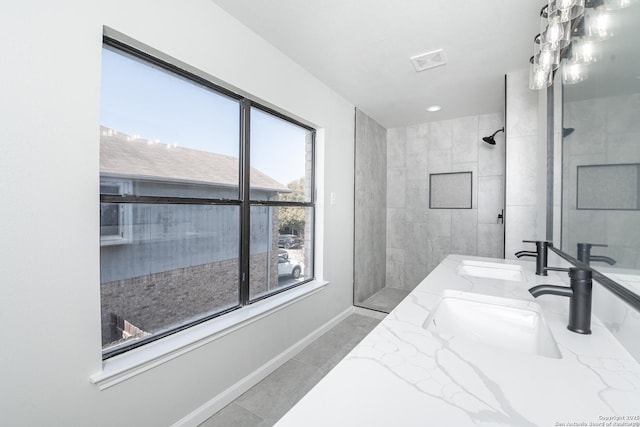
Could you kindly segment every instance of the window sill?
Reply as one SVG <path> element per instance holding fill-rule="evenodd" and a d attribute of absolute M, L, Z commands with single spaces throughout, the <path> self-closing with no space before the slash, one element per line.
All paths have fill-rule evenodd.
<path fill-rule="evenodd" d="M 90 381 L 95 384 L 100 390 L 104 390 L 198 348 L 290 305 L 323 289 L 329 282 L 316 280 L 247 306 L 170 336 L 150 343 L 141 347 L 103 361 L 102 371 L 91 376 Z"/>

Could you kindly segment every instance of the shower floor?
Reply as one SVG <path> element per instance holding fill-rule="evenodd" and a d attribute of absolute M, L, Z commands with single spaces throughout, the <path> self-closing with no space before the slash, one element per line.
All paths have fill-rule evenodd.
<path fill-rule="evenodd" d="M 387 313 L 393 310 L 411 291 L 396 288 L 385 287 L 357 306 Z"/>

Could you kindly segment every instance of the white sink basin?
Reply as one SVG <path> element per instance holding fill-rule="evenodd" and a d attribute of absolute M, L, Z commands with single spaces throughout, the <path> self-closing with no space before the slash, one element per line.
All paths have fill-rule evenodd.
<path fill-rule="evenodd" d="M 494 263 L 469 260 L 462 260 L 461 264 L 458 270 L 459 275 L 494 279 L 512 281 L 523 281 L 524 279 L 522 267 L 518 265 Z"/>
<path fill-rule="evenodd" d="M 423 328 L 438 334 L 452 336 L 505 350 L 509 350 L 552 358 L 562 358 L 561 354 L 544 318 L 541 314 L 541 310 L 538 304 L 531 302 L 483 295 L 457 291 L 446 291 L 437 306 L 423 324 Z"/>

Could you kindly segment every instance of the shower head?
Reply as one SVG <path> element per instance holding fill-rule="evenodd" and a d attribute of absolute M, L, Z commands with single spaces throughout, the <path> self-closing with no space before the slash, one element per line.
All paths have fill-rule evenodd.
<path fill-rule="evenodd" d="M 482 140 L 486 143 L 491 145 L 495 145 L 496 143 L 495 139 L 494 138 L 497 133 L 502 131 L 503 133 L 504 131 L 504 127 L 500 129 L 499 129 L 492 134 L 491 136 L 483 137 Z"/>
<path fill-rule="evenodd" d="M 573 133 L 575 129 L 573 128 L 563 128 L 562 135 L 562 137 L 567 137 Z"/>

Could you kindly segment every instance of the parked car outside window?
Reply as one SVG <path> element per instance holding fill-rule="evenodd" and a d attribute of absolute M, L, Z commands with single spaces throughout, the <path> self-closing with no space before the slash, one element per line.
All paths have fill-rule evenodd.
<path fill-rule="evenodd" d="M 294 279 L 298 279 L 301 275 L 302 271 L 302 264 L 298 263 L 297 261 L 288 259 L 282 256 L 278 256 L 278 276 L 290 276 L 294 278 Z"/>
<path fill-rule="evenodd" d="M 302 246 L 303 240 L 299 236 L 288 234 L 279 235 L 278 243 L 278 247 L 287 249 L 294 248 L 298 248 Z"/>

